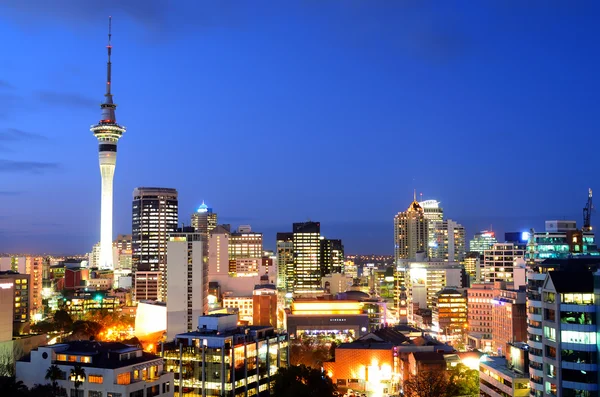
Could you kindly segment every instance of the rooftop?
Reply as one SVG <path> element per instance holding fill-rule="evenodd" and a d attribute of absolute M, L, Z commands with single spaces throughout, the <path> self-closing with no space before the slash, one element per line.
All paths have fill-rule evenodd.
<path fill-rule="evenodd" d="M 557 292 L 562 293 L 594 293 L 594 282 L 591 271 L 552 271 L 548 273 Z"/>
<path fill-rule="evenodd" d="M 516 379 L 523 379 L 528 380 L 530 375 L 526 375 L 510 370 L 507 366 L 507 360 L 502 357 L 491 357 L 487 356 L 486 358 L 481 360 L 480 365 L 484 365 L 489 367 L 504 375 L 509 378 Z"/>

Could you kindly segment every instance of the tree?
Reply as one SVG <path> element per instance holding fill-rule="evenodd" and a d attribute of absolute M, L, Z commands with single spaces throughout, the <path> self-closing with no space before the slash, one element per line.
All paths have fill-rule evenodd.
<path fill-rule="evenodd" d="M 58 384 L 57 380 L 62 379 L 63 379 L 63 372 L 58 366 L 54 364 L 49 367 L 46 372 L 45 377 L 46 380 L 50 380 L 51 382 L 52 389 L 54 393 L 54 395 L 58 395 Z"/>
<path fill-rule="evenodd" d="M 31 388 L 27 394 L 28 397 L 54 397 L 59 396 L 59 394 L 56 394 L 56 393 L 51 385 L 41 385 L 37 384 L 32 388 Z M 60 395 L 64 395 L 65 394 L 60 394 Z"/>
<path fill-rule="evenodd" d="M 71 369 L 70 373 L 71 379 L 74 383 L 75 393 L 77 397 L 79 395 L 78 390 L 79 388 L 83 383 L 86 377 L 85 369 L 79 364 L 77 364 Z"/>
<path fill-rule="evenodd" d="M 478 396 L 480 391 L 479 388 L 479 371 L 470 368 L 461 363 L 460 363 L 448 370 L 449 377 L 451 396 Z"/>
<path fill-rule="evenodd" d="M 22 381 L 17 381 L 14 376 L 2 376 L 0 379 L 0 389 L 2 392 L 2 396 L 19 397 L 26 397 L 28 390 Z"/>
<path fill-rule="evenodd" d="M 291 342 L 290 351 L 290 361 L 292 365 L 304 365 L 313 368 L 320 368 L 323 362 L 329 359 L 329 347 L 323 342 L 311 337 L 305 337 L 301 339 L 295 339 Z"/>
<path fill-rule="evenodd" d="M 297 397 L 332 397 L 336 389 L 330 378 L 325 375 L 321 370 L 309 368 L 303 365 L 291 366 L 288 368 L 280 368 L 275 376 L 274 393 L 272 394 L 276 396 Z"/>
<path fill-rule="evenodd" d="M 59 310 L 55 312 L 54 317 L 54 323 L 57 329 L 62 331 L 65 332 L 70 331 L 73 324 L 73 321 L 71 317 L 67 311 L 63 310 Z"/>
<path fill-rule="evenodd" d="M 447 371 L 439 370 L 437 371 L 420 371 L 415 375 L 411 375 L 408 380 L 405 381 L 403 387 L 405 397 L 451 397 L 452 395 L 449 389 L 450 385 L 449 378 Z"/>

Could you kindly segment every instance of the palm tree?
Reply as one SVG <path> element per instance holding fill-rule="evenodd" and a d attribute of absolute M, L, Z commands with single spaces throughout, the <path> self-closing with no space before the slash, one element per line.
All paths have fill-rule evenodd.
<path fill-rule="evenodd" d="M 51 383 L 54 395 L 57 395 L 58 389 L 58 384 L 57 380 L 62 379 L 63 375 L 63 373 L 58 366 L 54 364 L 49 367 L 46 372 L 45 379 L 51 381 Z"/>
<path fill-rule="evenodd" d="M 71 380 L 73 380 L 75 389 L 75 393 L 77 397 L 78 397 L 78 390 L 79 388 L 82 384 L 86 377 L 85 369 L 79 364 L 76 364 L 71 370 L 70 372 Z"/>

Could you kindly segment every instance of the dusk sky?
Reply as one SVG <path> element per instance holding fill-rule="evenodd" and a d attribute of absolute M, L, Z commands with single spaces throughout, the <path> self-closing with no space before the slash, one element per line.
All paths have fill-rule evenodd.
<path fill-rule="evenodd" d="M 344 240 L 347 253 L 393 253 L 393 215 L 408 208 L 415 188 L 426 199 L 440 199 L 446 216 L 465 225 L 469 240 L 476 231 L 492 226 L 497 232 L 542 229 L 544 219 L 574 219 L 580 225 L 588 187 L 600 193 L 598 148 L 600 143 L 600 8 L 597 1 L 527 1 L 515 0 L 461 1 L 373 0 L 205 1 L 123 0 L 107 2 L 74 0 L 5 0 L 0 3 L 0 33 L 3 44 L 0 83 L 0 252 L 88 253 L 100 237 L 100 181 L 97 140 L 88 128 L 99 121 L 105 82 L 107 17 L 113 16 L 113 87 L 118 122 L 128 128 L 119 145 L 114 194 L 114 234 L 131 232 L 131 192 L 138 186 L 174 187 L 179 191 L 180 221 L 189 223 L 189 216 L 203 200 L 217 212 L 221 223 L 248 224 L 265 234 L 265 248 L 275 248 L 275 231 L 291 231 L 292 222 L 321 221 L 323 235 Z M 599 212 L 593 214 L 593 224 L 599 224 Z"/>

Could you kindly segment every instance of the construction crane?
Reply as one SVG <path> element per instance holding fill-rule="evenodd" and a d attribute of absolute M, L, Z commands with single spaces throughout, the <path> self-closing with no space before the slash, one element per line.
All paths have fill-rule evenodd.
<path fill-rule="evenodd" d="M 592 231 L 591 220 L 591 214 L 594 208 L 593 209 L 592 198 L 592 190 L 590 187 L 589 191 L 588 198 L 586 205 L 583 209 L 583 226 L 582 231 L 587 232 Z"/>

